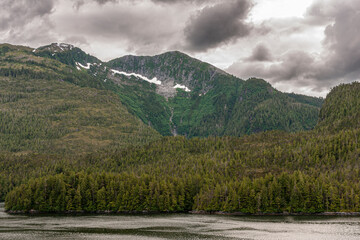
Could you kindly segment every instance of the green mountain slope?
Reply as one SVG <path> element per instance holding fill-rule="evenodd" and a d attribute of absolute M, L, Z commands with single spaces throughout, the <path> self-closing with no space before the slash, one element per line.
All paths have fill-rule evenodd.
<path fill-rule="evenodd" d="M 325 129 L 329 131 L 338 131 L 343 129 L 360 128 L 360 82 L 355 82 L 350 84 L 343 84 L 336 87 L 329 93 L 320 112 L 319 121 L 317 128 L 320 129 Z"/>
<path fill-rule="evenodd" d="M 60 79 L 78 86 L 111 91 L 119 96 L 121 102 L 131 114 L 140 119 L 145 124 L 150 126 L 163 135 L 182 135 L 190 137 L 222 136 L 226 135 L 237 136 L 270 130 L 283 130 L 291 132 L 312 129 L 317 121 L 322 99 L 293 94 L 282 93 L 278 91 L 265 81 L 260 79 L 241 80 L 209 64 L 200 61 L 180 52 L 170 52 L 151 57 L 126 56 L 104 63 L 98 59 L 69 44 L 53 44 L 27 51 L 29 57 L 42 59 L 34 63 L 33 59 L 28 61 L 40 67 L 52 69 L 55 73 L 50 71 L 44 75 L 61 74 Z M 30 74 L 27 69 L 22 75 Z M 6 61 L 13 61 L 8 55 Z M 42 63 L 48 61 L 52 64 Z M 7 74 L 5 69 L 3 74 Z"/>
<path fill-rule="evenodd" d="M 269 130 L 283 130 L 291 132 L 312 129 L 316 124 L 320 107 L 322 103 L 322 99 L 299 95 L 282 93 L 276 90 L 263 80 L 257 79 L 241 80 L 209 64 L 205 63 L 179 52 L 170 52 L 151 57 L 147 56 L 143 57 L 127 56 L 110 61 L 107 65 L 111 68 L 122 72 L 140 74 L 150 79 L 156 78 L 162 84 L 154 85 L 150 92 L 156 93 L 165 98 L 158 98 L 153 102 L 158 108 L 156 114 L 152 114 L 142 103 L 133 102 L 132 109 L 136 105 L 138 115 L 145 123 L 150 122 L 162 135 L 177 134 L 192 137 L 196 136 L 225 135 L 239 136 Z M 173 88 L 177 85 L 187 87 L 189 91 Z M 147 85 L 145 90 L 139 86 L 138 92 L 145 91 L 149 92 L 149 88 Z M 141 98 L 141 94 L 137 94 L 137 99 L 141 102 L 148 102 Z M 116 73 L 115 77 L 127 78 L 126 76 Z M 136 82 L 134 76 L 129 82 Z M 130 93 L 127 98 L 132 98 Z"/>
<path fill-rule="evenodd" d="M 144 124 L 134 116 L 128 113 L 127 109 L 122 105 L 118 96 L 110 91 L 106 90 L 105 83 L 91 76 L 86 71 L 78 71 L 73 67 L 63 64 L 56 60 L 35 56 L 30 48 L 0 44 L 0 151 L 21 152 L 74 153 L 81 153 L 92 152 L 100 149 L 113 147 L 122 148 L 130 145 L 146 143 L 159 137 L 158 133 Z"/>
<path fill-rule="evenodd" d="M 126 56 L 109 61 L 108 64 L 111 68 L 118 69 L 128 72 L 138 73 L 151 79 L 155 77 L 162 82 L 162 86 L 158 87 L 157 92 L 167 97 L 172 97 L 176 95 L 176 89 L 172 87 L 177 84 L 184 85 L 190 89 L 193 94 L 203 94 L 207 92 L 213 87 L 213 83 L 220 80 L 229 79 L 236 79 L 233 76 L 207 63 L 198 60 L 178 51 L 169 52 L 151 57 L 149 56 Z"/>
<path fill-rule="evenodd" d="M 37 177 L 17 187 L 6 196 L 6 209 L 14 211 L 29 211 L 33 209 L 45 212 L 90 212 L 99 211 L 124 212 L 149 211 L 172 212 L 184 211 L 227 212 L 239 212 L 248 214 L 261 213 L 309 214 L 327 212 L 360 212 L 360 181 L 359 177 L 360 167 L 359 163 L 360 153 L 360 129 L 356 122 L 339 131 L 320 131 L 315 130 L 297 133 L 288 133 L 281 131 L 269 131 L 239 138 L 231 137 L 188 138 L 182 137 L 166 137 L 145 146 L 139 146 L 108 153 L 104 152 L 75 159 L 65 159 L 60 163 L 51 162 L 45 166 L 40 163 L 46 161 L 40 156 L 33 158 L 13 158 L 11 162 L 16 162 L 17 170 L 27 176 Z M 349 108 L 350 114 L 339 116 L 327 107 L 338 105 L 352 105 L 348 101 L 359 101 L 357 84 L 336 87 L 327 97 L 326 104 L 321 111 L 325 114 L 319 125 L 336 115 L 336 122 L 344 116 L 347 120 L 360 112 L 359 108 Z M 12 186 L 8 178 L 14 170 L 14 166 L 2 161 L 0 176 L 3 186 Z M 34 167 L 29 168 L 20 163 L 26 163 Z M 18 184 L 22 180 L 10 179 Z"/>
<path fill-rule="evenodd" d="M 264 81 L 259 79 L 241 80 L 207 63 L 200 61 L 178 51 L 166 53 L 154 56 L 126 56 L 104 63 L 94 57 L 87 54 L 80 49 L 68 44 L 53 44 L 33 50 L 35 55 L 50 58 L 76 68 L 86 77 L 81 77 L 74 83 L 78 85 L 110 90 L 117 94 L 130 113 L 137 117 L 163 135 L 182 135 L 190 137 L 198 136 L 202 137 L 227 135 L 238 136 L 269 130 L 283 130 L 291 132 L 312 129 L 318 120 L 319 109 L 322 103 L 322 99 L 315 98 L 301 95 L 281 93 Z"/>
<path fill-rule="evenodd" d="M 83 65 L 83 66 L 87 66 L 87 63 L 101 63 L 101 61 L 95 57 L 88 54 L 83 51 L 79 48 L 73 46 L 73 45 L 62 43 L 52 43 L 51 45 L 43 46 L 39 48 L 33 50 L 33 53 L 38 56 L 50 58 L 57 60 L 65 64 L 67 64 L 73 66 L 77 66 L 76 62 L 77 63 L 79 63 Z"/>

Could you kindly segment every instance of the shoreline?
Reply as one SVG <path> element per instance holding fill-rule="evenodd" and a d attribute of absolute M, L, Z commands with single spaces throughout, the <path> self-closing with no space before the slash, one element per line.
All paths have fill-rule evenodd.
<path fill-rule="evenodd" d="M 117 212 L 108 210 L 102 211 L 95 211 L 89 212 L 72 210 L 74 211 L 52 212 L 43 212 L 36 210 L 25 211 L 17 210 L 10 210 L 6 211 L 4 208 L 4 202 L 0 202 L 0 209 L 9 214 L 16 215 L 23 215 L 21 214 L 29 215 L 49 215 L 53 214 L 60 215 L 159 215 L 178 214 L 201 215 L 209 215 L 232 216 L 286 216 L 360 216 L 360 212 L 330 212 L 308 213 L 292 213 L 288 212 L 278 213 L 265 213 L 261 212 L 250 214 L 251 213 L 235 212 L 213 211 L 206 211 L 200 210 L 172 212 L 166 211 L 162 212 L 158 211 L 146 211 L 148 210 L 140 211 L 125 211 Z"/>
<path fill-rule="evenodd" d="M 309 213 L 291 213 L 287 212 L 279 213 L 265 213 L 261 212 L 257 213 L 250 214 L 252 213 L 234 212 L 230 212 L 216 211 L 212 212 L 204 211 L 192 211 L 188 212 L 191 214 L 208 215 L 213 215 L 234 216 L 360 216 L 360 212 L 329 212 Z"/>
<path fill-rule="evenodd" d="M 17 211 L 11 210 L 7 211 L 3 211 L 7 213 L 13 215 L 49 215 L 53 214 L 60 215 L 157 215 L 180 214 L 203 215 L 235 216 L 260 216 L 258 217 L 267 216 L 360 216 L 360 212 L 330 212 L 308 213 L 291 213 L 287 212 L 281 213 L 257 213 L 249 214 L 251 213 L 233 212 L 229 212 L 215 211 L 211 212 L 207 211 L 199 211 L 177 212 L 170 212 L 148 211 L 124 211 L 120 212 L 108 211 L 95 211 L 91 212 L 81 211 L 75 211 L 53 212 L 43 212 L 35 210 L 25 211 L 15 210 Z"/>

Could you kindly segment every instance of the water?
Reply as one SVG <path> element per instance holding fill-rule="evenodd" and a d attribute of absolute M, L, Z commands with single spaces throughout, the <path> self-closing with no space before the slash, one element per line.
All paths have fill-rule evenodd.
<path fill-rule="evenodd" d="M 3 204 L 0 204 L 0 239 L 97 239 L 201 239 L 277 239 L 305 240 L 312 239 L 322 239 L 326 240 L 339 239 L 349 240 L 360 239 L 360 218 L 356 217 L 277 217 L 262 217 L 216 216 L 181 214 L 157 215 L 140 215 L 134 216 L 114 215 L 70 216 L 51 215 L 45 216 L 9 215 L 4 212 Z"/>

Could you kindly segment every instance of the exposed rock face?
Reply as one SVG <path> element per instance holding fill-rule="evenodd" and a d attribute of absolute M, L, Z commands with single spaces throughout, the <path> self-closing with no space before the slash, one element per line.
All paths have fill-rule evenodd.
<path fill-rule="evenodd" d="M 112 68 L 127 72 L 132 72 L 140 74 L 149 78 L 153 78 L 155 77 L 163 83 L 157 86 L 157 93 L 167 98 L 176 96 L 176 90 L 174 87 L 178 84 L 186 87 L 191 91 L 195 91 L 199 94 L 206 94 L 213 86 L 212 82 L 223 77 L 223 79 L 230 78 L 234 78 L 231 75 L 209 64 L 200 61 L 180 52 L 174 51 L 176 52 L 169 52 L 151 57 L 149 56 L 126 56 L 110 61 L 109 64 Z"/>
<path fill-rule="evenodd" d="M 176 89 L 174 88 L 175 84 L 175 81 L 172 79 L 168 79 L 163 81 L 162 80 L 162 84 L 157 86 L 156 92 L 161 95 L 165 97 L 166 98 L 175 97 L 176 93 Z"/>
<path fill-rule="evenodd" d="M 53 43 L 51 44 L 46 46 L 40 47 L 42 48 L 34 49 L 33 53 L 34 52 L 44 50 L 46 50 L 52 52 L 59 52 L 70 51 L 75 48 L 73 45 L 64 43 Z"/>

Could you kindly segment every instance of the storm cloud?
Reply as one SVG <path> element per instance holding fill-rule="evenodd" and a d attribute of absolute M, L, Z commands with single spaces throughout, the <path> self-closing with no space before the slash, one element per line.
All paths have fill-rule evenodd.
<path fill-rule="evenodd" d="M 271 61 L 273 57 L 270 51 L 265 45 L 261 44 L 258 44 L 254 49 L 251 56 L 246 59 L 249 61 L 257 61 L 261 62 L 266 61 Z"/>
<path fill-rule="evenodd" d="M 251 27 L 244 21 L 246 18 L 252 6 L 251 2 L 247 0 L 237 0 L 235 1 L 226 1 L 225 3 L 221 3 L 214 6 L 204 8 L 195 16 L 190 20 L 185 30 L 186 41 L 190 50 L 197 51 L 205 51 L 211 48 L 217 47 L 218 45 L 230 42 L 236 40 L 237 38 L 244 37 L 250 33 Z"/>
<path fill-rule="evenodd" d="M 312 53 L 299 49 L 284 52 L 283 54 L 277 56 L 273 62 L 265 64 L 260 62 L 249 62 L 249 59 L 256 60 L 257 53 L 261 56 L 258 49 L 255 49 L 253 55 L 249 58 L 241 59 L 229 67 L 228 70 L 233 73 L 244 78 L 255 76 L 269 80 L 274 84 L 279 83 L 284 84 L 286 81 L 295 87 L 311 87 L 314 92 L 319 91 L 319 92 L 339 84 L 354 81 L 360 79 L 360 29 L 358 25 L 360 21 L 360 0 L 354 0 L 338 1 L 333 0 L 329 1 L 315 1 L 309 8 L 303 19 L 299 20 L 297 25 L 304 29 L 318 26 L 325 25 L 323 33 L 322 48 L 318 53 Z"/>
<path fill-rule="evenodd" d="M 50 0 L 15 0 L 17 1 L 9 0 L 2 0 L 0 3 L 0 30 L 9 29 L 16 30 L 16 28 L 29 24 L 36 18 L 46 17 L 45 16 L 51 13 L 54 7 L 54 2 L 56 1 Z"/>
<path fill-rule="evenodd" d="M 341 6 L 338 1 L 332 1 L 332 4 L 337 11 L 324 12 L 325 17 L 330 17 L 334 19 L 334 23 L 327 25 L 325 32 L 324 47 L 326 51 L 324 51 L 324 59 L 325 65 L 319 72 L 315 73 L 315 77 L 321 80 L 331 78 L 333 79 L 342 78 L 346 81 L 359 79 L 360 67 L 360 30 L 359 26 L 360 18 L 360 1 L 343 1 Z M 322 2 L 320 3 L 325 7 L 328 2 Z"/>

